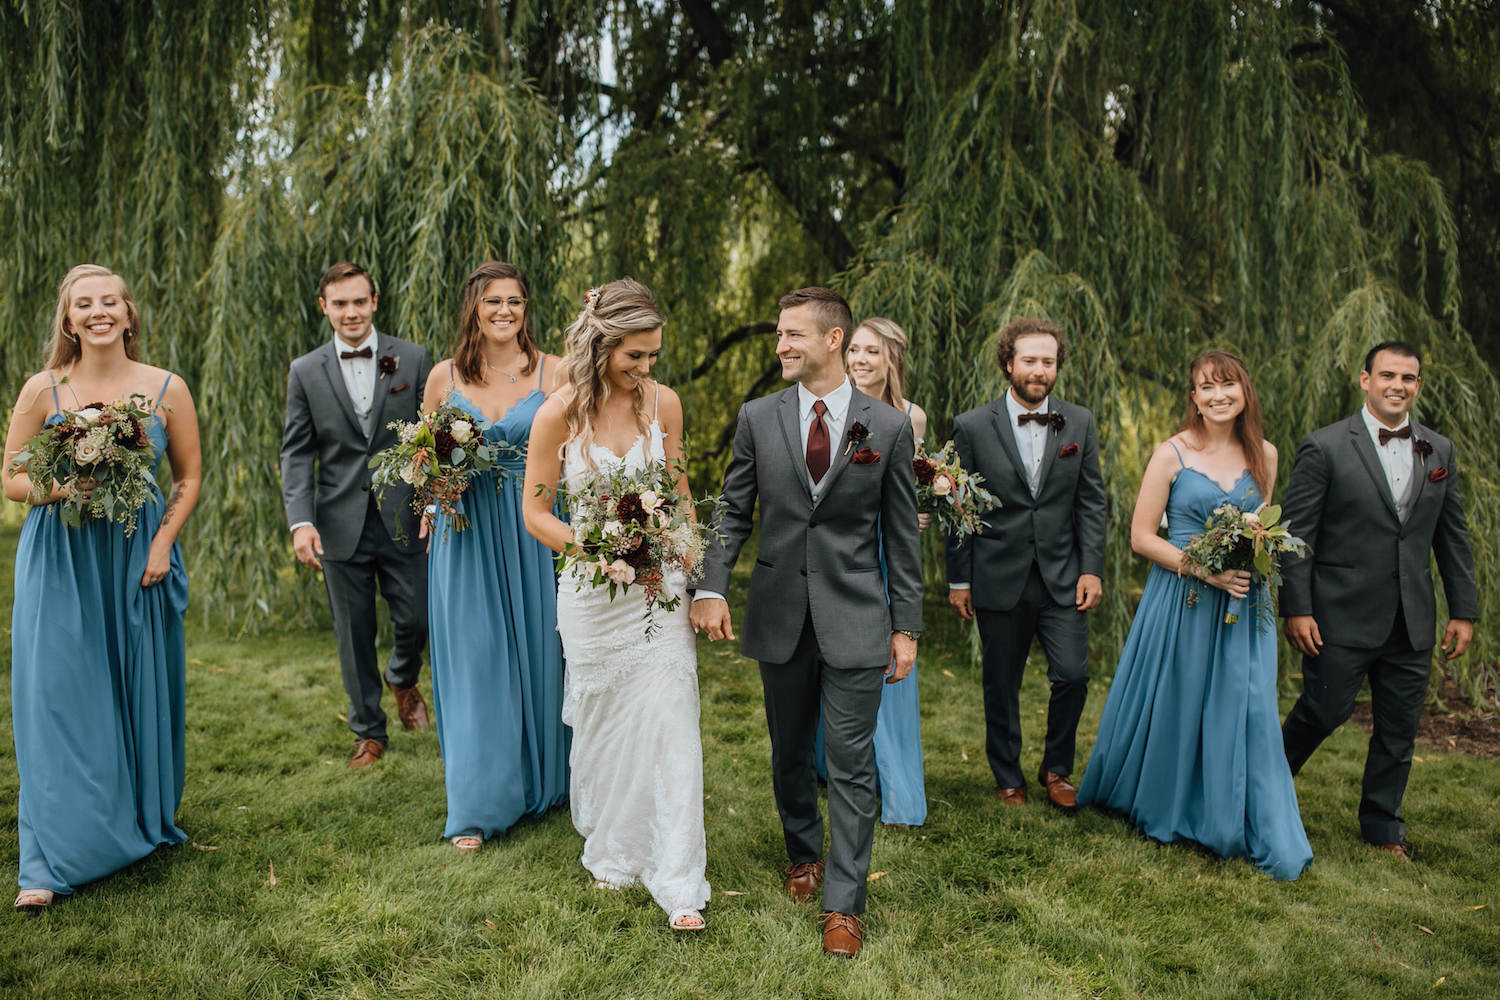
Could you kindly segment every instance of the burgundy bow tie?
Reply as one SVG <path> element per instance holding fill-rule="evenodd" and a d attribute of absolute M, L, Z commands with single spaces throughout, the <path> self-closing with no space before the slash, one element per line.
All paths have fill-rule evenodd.
<path fill-rule="evenodd" d="M 340 352 L 340 360 L 349 360 L 359 358 L 369 359 L 373 357 L 373 350 L 369 345 L 357 350 L 346 350 Z"/>
<path fill-rule="evenodd" d="M 1383 428 L 1378 428 L 1378 436 L 1379 444 L 1383 446 L 1393 439 L 1409 439 L 1411 436 L 1411 426 L 1408 424 L 1396 430 L 1390 430 Z"/>
<path fill-rule="evenodd" d="M 1018 426 L 1024 426 L 1029 422 L 1034 422 L 1052 426 L 1056 429 L 1061 429 L 1062 423 L 1061 414 L 1037 412 L 1028 412 L 1017 415 Z"/>

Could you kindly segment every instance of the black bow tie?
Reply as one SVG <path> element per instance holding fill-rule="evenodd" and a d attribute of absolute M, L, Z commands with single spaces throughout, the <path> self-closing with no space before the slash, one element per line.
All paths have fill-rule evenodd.
<path fill-rule="evenodd" d="M 346 350 L 340 352 L 340 360 L 349 360 L 359 358 L 369 359 L 373 357 L 373 350 L 369 345 L 357 350 Z"/>
<path fill-rule="evenodd" d="M 1409 439 L 1411 436 L 1411 426 L 1408 424 L 1396 430 L 1390 430 L 1383 428 L 1378 428 L 1378 436 L 1379 444 L 1383 446 L 1393 439 Z"/>

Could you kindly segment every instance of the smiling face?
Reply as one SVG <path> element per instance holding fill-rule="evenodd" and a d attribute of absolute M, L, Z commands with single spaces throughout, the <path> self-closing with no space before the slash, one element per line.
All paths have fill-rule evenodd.
<path fill-rule="evenodd" d="M 778 319 L 776 353 L 781 362 L 783 379 L 803 383 L 811 388 L 831 380 L 831 375 L 842 372 L 839 355 L 843 340 L 843 331 L 836 327 L 826 332 L 821 329 L 815 304 L 808 303 L 782 310 Z"/>
<path fill-rule="evenodd" d="M 69 290 L 65 329 L 79 338 L 80 346 L 92 349 L 103 349 L 124 341 L 131 319 L 129 307 L 124 295 L 124 285 L 116 276 L 89 276 L 78 279 Z"/>
<path fill-rule="evenodd" d="M 1014 354 L 1007 373 L 1016 397 L 1025 404 L 1034 408 L 1043 402 L 1055 384 L 1058 374 L 1058 340 L 1049 334 L 1030 334 L 1017 337 L 1014 343 Z"/>
<path fill-rule="evenodd" d="M 888 360 L 881 337 L 867 327 L 861 326 L 853 333 L 846 356 L 846 366 L 855 385 L 865 393 L 880 398 L 888 378 Z"/>
<path fill-rule="evenodd" d="M 378 301 L 369 279 L 362 275 L 355 275 L 328 284 L 319 298 L 319 307 L 330 322 L 339 338 L 352 347 L 357 346 L 368 336 Z"/>
<path fill-rule="evenodd" d="M 1360 387 L 1365 392 L 1367 405 L 1371 413 L 1388 427 L 1397 427 L 1406 417 L 1415 401 L 1420 385 L 1420 362 L 1417 358 L 1387 350 L 1376 353 L 1368 371 L 1360 372 Z"/>
<path fill-rule="evenodd" d="M 520 281 L 510 278 L 492 279 L 486 284 L 476 310 L 479 330 L 486 340 L 495 344 L 508 344 L 516 341 L 525 324 L 527 303 Z"/>
<path fill-rule="evenodd" d="M 1232 425 L 1246 407 L 1244 388 L 1231 373 L 1222 372 L 1217 375 L 1206 365 L 1195 372 L 1191 394 L 1192 400 L 1207 425 Z"/>
<path fill-rule="evenodd" d="M 605 379 L 614 391 L 634 392 L 658 360 L 662 344 L 662 329 L 658 327 L 652 330 L 626 335 L 610 354 L 606 366 Z"/>

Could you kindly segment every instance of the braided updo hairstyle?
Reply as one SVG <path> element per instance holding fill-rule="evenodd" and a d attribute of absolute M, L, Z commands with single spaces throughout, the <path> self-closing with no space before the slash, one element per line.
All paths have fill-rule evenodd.
<path fill-rule="evenodd" d="M 613 390 L 606 374 L 610 356 L 626 337 L 655 330 L 665 325 L 656 298 L 648 288 L 630 278 L 622 278 L 586 292 L 583 308 L 565 333 L 565 352 L 563 364 L 573 392 L 564 409 L 568 442 L 578 441 L 586 463 L 592 467 L 591 448 L 594 438 L 594 420 Z M 634 407 L 638 426 L 644 431 L 648 424 L 644 385 L 636 385 Z"/>

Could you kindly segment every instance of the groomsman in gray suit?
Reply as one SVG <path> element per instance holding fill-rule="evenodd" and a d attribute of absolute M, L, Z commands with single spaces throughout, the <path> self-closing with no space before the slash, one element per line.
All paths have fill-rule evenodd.
<path fill-rule="evenodd" d="M 289 371 L 284 432 L 280 455 L 284 505 L 298 561 L 323 573 L 337 638 L 343 684 L 349 697 L 348 723 L 356 738 L 350 769 L 366 768 L 383 754 L 387 741 L 385 712 L 381 709 L 382 678 L 375 654 L 375 600 L 377 585 L 386 600 L 394 628 L 394 646 L 383 679 L 392 688 L 402 723 L 409 730 L 428 726 L 426 706 L 416 686 L 427 636 L 427 558 L 410 509 L 411 489 L 390 490 L 383 505 L 374 500 L 368 463 L 372 455 L 396 442 L 388 422 L 416 420 L 432 362 L 426 348 L 376 331 L 371 322 L 379 301 L 371 277 L 359 266 L 346 262 L 333 265 L 320 280 L 318 301 L 336 336 L 293 362 Z"/>
<path fill-rule="evenodd" d="M 1471 641 L 1479 606 L 1455 449 L 1451 440 L 1408 418 L 1420 387 L 1421 356 L 1411 344 L 1392 340 L 1369 351 L 1359 380 L 1366 399 L 1357 415 L 1310 433 L 1301 443 L 1286 492 L 1283 521 L 1310 545 L 1309 555 L 1286 563 L 1279 601 L 1286 637 L 1303 656 L 1304 691 L 1283 724 L 1284 749 L 1295 775 L 1322 741 L 1349 717 L 1362 682 L 1369 680 L 1373 719 L 1358 815 L 1363 839 L 1402 860 L 1410 862 L 1401 807 L 1421 712 L 1426 701 L 1437 614 L 1429 564 L 1435 556 L 1450 613 L 1441 644 L 1449 661 L 1464 654 Z"/>
<path fill-rule="evenodd" d="M 947 554 L 950 605 L 966 620 L 977 618 L 982 647 L 982 678 L 986 723 L 986 751 L 1002 804 L 1025 805 L 1028 793 L 1019 760 L 1022 743 L 1019 693 L 1030 646 L 1038 639 L 1047 658 L 1051 695 L 1039 781 L 1050 803 L 1070 813 L 1078 807 L 1072 776 L 1077 728 L 1087 693 L 1087 612 L 1101 603 L 1106 524 L 1106 499 L 1098 457 L 1095 425 L 1090 411 L 1049 395 L 1067 355 L 1062 326 L 1036 318 L 1021 318 L 1007 325 L 997 337 L 997 360 L 1011 387 L 1002 398 L 959 415 L 953 435 L 961 466 L 981 475 L 1002 506 L 985 514 L 986 527 L 976 535 L 949 539 Z"/>
<path fill-rule="evenodd" d="M 742 406 L 723 492 L 727 507 L 719 525 L 723 535 L 705 554 L 702 581 L 690 610 L 693 627 L 713 640 L 735 638 L 725 595 L 731 570 L 750 531 L 757 500 L 760 505 L 760 534 L 740 649 L 760 663 L 772 752 L 773 785 L 790 865 L 785 887 L 795 901 L 807 900 L 822 884 L 824 950 L 851 958 L 862 948 L 867 877 L 878 795 L 872 738 L 883 684 L 903 679 L 914 665 L 923 611 L 911 424 L 903 413 L 855 389 L 845 374 L 842 356 L 853 322 L 846 300 L 828 289 L 813 287 L 792 292 L 781 298 L 776 350 L 784 377 L 796 385 Z M 825 863 L 813 750 L 820 707 L 824 726 L 828 775 L 829 848 Z M 882 583 L 879 562 L 883 536 L 889 584 Z"/>

